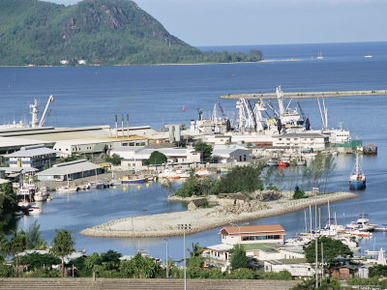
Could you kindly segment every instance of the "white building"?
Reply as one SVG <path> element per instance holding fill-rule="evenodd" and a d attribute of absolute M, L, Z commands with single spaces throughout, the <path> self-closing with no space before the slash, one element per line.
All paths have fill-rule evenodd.
<path fill-rule="evenodd" d="M 274 139 L 273 146 L 291 148 L 311 148 L 315 150 L 322 150 L 326 149 L 329 145 L 329 138 L 328 136 L 316 133 L 308 133 L 293 133 L 277 135 L 274 135 L 273 138 Z"/>
<path fill-rule="evenodd" d="M 230 245 L 241 244 L 251 244 L 264 243 L 283 244 L 284 242 L 285 231 L 281 225 L 277 224 L 278 225 L 253 225 L 247 226 L 225 227 L 220 230 L 222 243 Z"/>
<path fill-rule="evenodd" d="M 304 278 L 311 277 L 315 275 L 315 271 L 314 267 L 310 264 L 306 262 L 306 259 L 285 259 L 281 260 L 272 260 L 264 261 L 264 272 L 273 272 L 277 273 L 285 270 L 289 272 L 293 277 Z"/>
<path fill-rule="evenodd" d="M 203 249 L 202 255 L 205 259 L 205 263 L 209 266 L 216 266 L 222 269 L 220 270 L 222 271 L 226 271 L 230 264 L 230 258 L 231 256 L 230 251 L 231 251 L 233 247 L 232 245 L 223 244 L 219 244 L 217 245 L 208 246 L 204 248 Z"/>
<path fill-rule="evenodd" d="M 11 168 L 35 168 L 40 170 L 46 165 L 50 166 L 56 162 L 56 151 L 52 149 L 48 148 L 43 145 L 34 145 L 30 146 L 22 147 L 21 150 L 3 156 L 8 159 L 8 163 Z"/>
<path fill-rule="evenodd" d="M 80 159 L 82 160 L 77 160 L 53 165 L 52 167 L 36 174 L 37 178 L 41 181 L 65 181 L 72 180 L 80 178 L 92 176 L 96 176 L 104 172 L 103 167 L 96 164 L 90 162 L 84 159 Z"/>
<path fill-rule="evenodd" d="M 242 146 L 236 145 L 214 145 L 212 153 L 212 158 L 220 163 L 239 162 L 247 162 L 252 160 L 252 149 L 249 149 Z"/>
<path fill-rule="evenodd" d="M 129 147 L 121 146 L 121 147 L 111 150 L 110 155 L 116 154 L 125 160 L 132 161 L 145 160 L 149 159 L 149 158 L 154 151 L 157 151 L 163 154 L 167 157 L 167 163 L 193 163 L 200 162 L 201 157 L 201 153 L 196 151 L 193 147 L 185 148 L 163 148 L 157 149 L 146 147 Z"/>

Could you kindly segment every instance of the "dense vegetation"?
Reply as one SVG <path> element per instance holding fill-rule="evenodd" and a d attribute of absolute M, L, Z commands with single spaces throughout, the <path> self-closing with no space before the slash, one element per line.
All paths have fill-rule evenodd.
<path fill-rule="evenodd" d="M 135 64 L 180 63 L 225 62 L 253 62 L 261 60 L 261 51 L 254 50 L 247 54 L 242 53 L 214 52 L 202 52 L 168 33 L 162 25 L 151 16 L 137 6 L 133 1 L 125 0 L 93 0 L 83 1 L 71 6 L 59 5 L 36 0 L 1 0 L 0 5 L 0 65 L 60 65 L 60 60 L 67 60 L 69 65 L 77 65 L 79 60 L 85 60 L 87 64 L 103 65 L 118 64 L 124 65 Z"/>
<path fill-rule="evenodd" d="M 209 177 L 205 178 L 200 178 L 194 175 L 187 179 L 179 189 L 175 193 L 175 195 L 183 197 L 189 197 L 193 195 L 199 196 L 216 195 L 220 193 L 238 193 L 236 192 L 250 193 L 259 190 L 263 190 L 263 183 L 261 179 L 261 174 L 263 167 L 262 165 L 255 166 L 249 165 L 250 166 L 238 167 L 238 166 L 234 168 L 228 173 L 222 176 L 220 180 L 215 180 Z"/>

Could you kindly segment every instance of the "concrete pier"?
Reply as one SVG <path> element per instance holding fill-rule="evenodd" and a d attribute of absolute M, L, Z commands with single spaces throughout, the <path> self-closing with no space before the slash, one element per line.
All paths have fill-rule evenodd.
<path fill-rule="evenodd" d="M 374 96 L 387 95 L 387 90 L 366 90 L 364 91 L 331 91 L 309 92 L 283 92 L 284 98 L 291 99 L 289 98 L 296 99 L 317 98 L 322 97 L 326 98 L 337 97 L 342 97 L 365 96 Z M 242 98 L 249 99 L 277 99 L 277 93 L 263 93 L 257 92 L 259 93 L 243 94 L 233 94 L 223 95 L 219 97 L 222 99 L 238 99 Z"/>

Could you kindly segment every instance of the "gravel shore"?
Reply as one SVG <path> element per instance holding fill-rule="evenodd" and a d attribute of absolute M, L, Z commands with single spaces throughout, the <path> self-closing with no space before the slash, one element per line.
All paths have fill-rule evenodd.
<path fill-rule="evenodd" d="M 177 224 L 191 224 L 191 230 L 186 230 L 186 234 L 192 234 L 227 225 L 240 222 L 284 214 L 300 210 L 316 204 L 320 205 L 328 202 L 334 202 L 354 198 L 358 195 L 348 192 L 336 192 L 332 193 L 320 194 L 315 197 L 310 197 L 303 199 L 294 200 L 287 198 L 282 198 L 276 201 L 262 202 L 254 200 L 240 204 L 223 204 L 210 208 L 200 208 L 196 210 L 141 216 L 123 218 L 112 220 L 106 223 L 83 230 L 81 234 L 89 236 L 102 237 L 136 237 L 140 238 L 159 237 L 166 237 L 183 235 L 183 231 L 177 228 Z"/>

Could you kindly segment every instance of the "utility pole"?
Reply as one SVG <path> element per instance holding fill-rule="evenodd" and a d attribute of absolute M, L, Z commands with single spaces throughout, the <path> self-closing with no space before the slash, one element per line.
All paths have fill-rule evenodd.
<path fill-rule="evenodd" d="M 187 284 L 186 269 L 186 242 L 185 238 L 186 234 L 186 230 L 191 230 L 191 224 L 178 224 L 177 227 L 179 230 L 183 230 L 183 239 L 184 257 L 184 290 L 188 289 L 187 288 Z"/>

